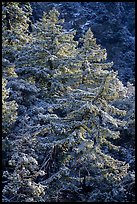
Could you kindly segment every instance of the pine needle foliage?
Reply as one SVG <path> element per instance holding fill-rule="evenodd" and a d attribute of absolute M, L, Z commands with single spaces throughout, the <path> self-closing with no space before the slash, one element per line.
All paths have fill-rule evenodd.
<path fill-rule="evenodd" d="M 30 81 L 37 84 L 40 88 L 45 90 L 47 89 L 50 93 L 54 95 L 53 91 L 55 92 L 57 88 L 64 89 L 60 81 L 56 82 L 55 77 L 58 78 L 54 75 L 59 75 L 62 69 L 67 69 L 67 68 L 76 55 L 76 50 L 77 42 L 73 40 L 75 31 L 73 32 L 67 32 L 63 29 L 62 25 L 63 21 L 60 19 L 59 21 L 59 11 L 53 10 L 47 14 L 45 12 L 41 21 L 36 23 L 33 27 L 33 42 L 24 47 L 20 53 L 18 53 L 18 57 L 17 64 L 18 66 L 17 73 Z"/>
<path fill-rule="evenodd" d="M 110 69 L 114 63 L 106 63 L 107 55 L 106 50 L 96 43 L 96 41 L 90 28 L 81 39 L 82 47 L 77 46 L 79 42 L 74 41 L 75 31 L 65 31 L 62 25 L 63 21 L 59 19 L 59 13 L 56 9 L 52 9 L 48 14 L 44 13 L 42 20 L 33 26 L 33 40 L 24 46 L 17 54 L 17 58 L 15 62 L 17 68 L 16 71 L 20 78 L 26 80 L 31 84 L 34 84 L 39 90 L 39 98 L 47 103 L 47 107 L 46 112 L 39 111 L 35 117 L 37 118 L 37 128 L 33 132 L 29 130 L 24 134 L 18 135 L 13 143 L 14 149 L 13 154 L 9 162 L 13 169 L 12 173 L 8 172 L 4 172 L 4 176 L 7 176 L 9 183 L 4 187 L 3 192 L 4 200 L 8 199 L 12 201 L 39 202 L 45 201 L 48 202 L 63 202 L 64 196 L 70 196 L 64 201 L 72 201 L 71 197 L 77 201 L 85 201 L 85 193 L 89 200 L 94 200 L 94 189 L 99 189 L 105 197 L 100 199 L 109 201 L 113 201 L 113 196 L 112 189 L 117 189 L 117 196 L 120 191 L 117 187 L 128 174 L 129 164 L 121 160 L 116 159 L 115 156 L 120 154 L 120 146 L 114 145 L 113 141 L 120 137 L 120 132 L 116 130 L 119 127 L 125 127 L 126 123 L 124 119 L 126 111 L 115 107 L 112 102 L 116 101 L 120 98 L 122 99 L 126 97 L 127 90 L 118 78 L 118 73 Z M 119 119 L 122 115 L 123 119 Z"/>
<path fill-rule="evenodd" d="M 28 42 L 31 38 L 31 35 L 29 35 L 29 31 L 28 31 L 30 20 L 29 18 L 31 15 L 32 10 L 29 3 L 25 3 L 23 6 L 21 2 L 2 2 L 2 47 L 3 47 L 2 51 L 3 58 L 5 58 L 11 62 L 14 62 L 15 58 L 15 55 L 16 51 L 20 49 L 22 45 L 23 45 Z"/>
<path fill-rule="evenodd" d="M 9 87 L 9 81 L 14 81 L 17 76 L 16 72 L 15 71 L 15 66 L 14 62 L 15 58 L 15 54 L 19 49 L 20 51 L 21 47 L 31 39 L 31 35 L 29 35 L 28 29 L 30 20 L 29 19 L 30 16 L 32 11 L 29 3 L 24 3 L 24 5 L 20 2 L 2 2 L 2 73 L 3 77 L 2 84 L 2 98 L 3 122 L 3 132 L 5 128 L 5 127 L 10 125 L 8 124 L 11 120 L 11 123 L 15 122 L 15 119 L 17 115 L 16 111 L 17 109 L 17 105 L 16 101 L 10 101 L 9 98 L 9 94 L 11 94 L 11 89 L 13 88 L 6 88 Z"/>
<path fill-rule="evenodd" d="M 7 83 L 7 81 L 3 76 L 2 81 L 2 123 L 3 133 L 7 132 L 9 127 L 16 121 L 17 113 L 17 108 L 18 106 L 16 102 L 14 101 L 7 101 L 7 100 L 9 96 L 9 91 L 6 87 Z"/>

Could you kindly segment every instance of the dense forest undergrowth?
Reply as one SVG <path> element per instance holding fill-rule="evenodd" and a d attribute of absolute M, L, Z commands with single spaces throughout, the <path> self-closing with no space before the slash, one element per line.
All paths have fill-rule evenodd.
<path fill-rule="evenodd" d="M 63 26 L 64 20 L 60 18 L 59 12 L 53 7 L 48 13 L 44 12 L 42 18 L 33 24 L 30 20 L 32 10 L 30 3 L 16 2 L 2 2 L 2 127 L 3 131 L 2 140 L 3 175 L 2 184 L 2 196 L 3 202 L 79 202 L 135 202 L 135 196 L 135 89 L 134 85 L 129 82 L 125 85 L 119 80 L 118 72 L 113 70 L 113 62 L 108 62 L 106 49 L 97 43 L 91 28 L 88 28 L 86 32 L 77 40 L 75 38 L 76 30 L 66 30 Z"/>

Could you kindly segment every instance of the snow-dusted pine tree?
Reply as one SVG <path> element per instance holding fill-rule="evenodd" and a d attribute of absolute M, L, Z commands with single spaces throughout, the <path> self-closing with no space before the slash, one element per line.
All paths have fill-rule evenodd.
<path fill-rule="evenodd" d="M 17 75 L 15 72 L 15 66 L 14 62 L 15 58 L 15 53 L 26 43 L 31 39 L 31 35 L 29 35 L 28 30 L 29 25 L 28 23 L 30 22 L 29 17 L 31 14 L 31 8 L 29 3 L 25 3 L 23 4 L 20 2 L 2 2 L 2 76 L 3 74 L 2 92 L 3 102 L 2 106 L 3 110 L 3 124 L 4 124 L 8 126 L 10 125 L 5 121 L 11 121 L 12 118 L 16 118 L 14 116 L 14 111 L 13 103 L 15 106 L 15 111 L 17 106 L 17 105 L 14 101 L 10 101 L 9 94 L 11 94 L 11 86 L 10 89 L 6 89 L 9 88 L 8 81 L 13 81 L 17 79 Z M 6 101 L 8 97 L 9 102 L 6 102 Z"/>
<path fill-rule="evenodd" d="M 8 86 L 8 82 L 16 80 L 17 76 L 15 72 L 15 66 L 14 62 L 15 58 L 15 53 L 26 43 L 31 39 L 31 35 L 29 35 L 28 30 L 29 25 L 28 23 L 30 22 L 29 17 L 31 14 L 31 8 L 29 3 L 24 3 L 24 5 L 20 2 L 2 2 L 2 69 L 3 81 L 2 85 L 3 97 L 3 110 L 8 116 L 6 117 L 8 121 L 9 119 L 15 116 L 13 116 L 9 114 L 13 112 L 13 106 L 8 106 L 7 105 L 5 96 L 6 97 L 9 91 L 8 89 L 6 95 L 6 87 Z M 5 114 L 3 114 L 3 119 L 5 122 Z M 9 104 L 12 103 L 13 102 L 9 102 Z M 11 111 L 10 108 L 11 107 Z"/>
<path fill-rule="evenodd" d="M 49 179 L 54 176 L 53 172 L 58 169 L 67 167 L 66 177 L 59 174 L 60 182 L 54 181 L 52 185 L 54 186 L 54 193 L 58 199 L 62 199 L 60 197 L 63 191 L 64 191 L 63 186 L 74 193 L 78 191 L 78 187 L 82 186 L 83 191 L 94 189 L 91 186 L 95 186 L 100 189 L 108 189 L 109 195 L 106 195 L 105 199 L 109 201 L 114 199 L 110 195 L 111 188 L 112 189 L 126 176 L 129 165 L 124 162 L 117 159 L 116 154 L 120 155 L 120 146 L 113 145 L 113 140 L 119 138 L 120 134 L 119 132 L 114 130 L 120 126 L 125 126 L 127 122 L 117 119 L 119 115 L 125 116 L 126 112 L 114 107 L 111 103 L 119 98 L 124 98 L 126 95 L 126 88 L 118 78 L 116 72 L 108 70 L 113 64 L 105 62 L 106 56 L 106 50 L 97 45 L 90 29 L 89 29 L 83 38 L 83 45 L 81 48 L 77 48 L 77 55 L 75 59 L 67 68 L 67 74 L 64 69 L 57 71 L 57 75 L 53 73 L 53 78 L 60 82 L 66 88 L 59 97 L 58 95 L 54 94 L 54 103 L 48 109 L 49 113 L 45 115 L 39 114 L 39 118 L 43 121 L 47 128 L 46 138 L 42 140 L 41 145 L 48 153 L 50 146 L 54 149 L 53 154 L 54 158 L 52 158 L 50 164 L 50 158 L 49 156 L 45 162 Z M 48 195 L 50 200 L 52 195 L 53 195 L 49 189 L 46 195 Z M 43 183 L 47 184 L 48 180 L 43 182 Z M 52 163 L 54 164 L 51 169 Z M 60 190 L 58 191 L 59 186 L 60 186 Z"/>
<path fill-rule="evenodd" d="M 60 75 L 63 71 L 67 73 L 68 68 L 76 57 L 76 50 L 77 42 L 73 40 L 75 31 L 71 32 L 66 32 L 62 26 L 63 20 L 59 19 L 59 12 L 54 9 L 47 14 L 45 12 L 41 21 L 36 23 L 33 27 L 33 41 L 22 49 L 18 54 L 18 58 L 17 59 L 16 64 L 18 68 L 17 71 L 18 75 L 23 77 L 27 79 L 31 82 L 34 83 L 43 90 L 47 93 L 54 96 L 55 91 L 58 89 L 63 90 L 63 87 L 60 81 L 63 81 L 65 80 L 61 74 L 61 80 L 57 80 L 56 75 Z M 59 94 L 59 91 L 55 94 Z M 41 94 L 42 96 L 42 91 Z"/>
<path fill-rule="evenodd" d="M 22 135 L 17 136 L 17 140 L 14 142 L 15 150 L 9 163 L 14 169 L 13 173 L 5 172 L 9 179 L 8 185 L 4 186 L 3 195 L 7 198 L 9 194 L 14 197 L 12 201 L 16 200 L 21 201 L 45 201 L 50 202 L 54 201 L 58 202 L 69 201 L 94 201 L 95 198 L 98 201 L 114 201 L 113 196 L 120 193 L 120 190 L 116 188 L 119 183 L 127 174 L 129 165 L 119 159 L 120 147 L 113 144 L 114 140 L 120 137 L 120 133 L 115 130 L 119 126 L 125 126 L 126 122 L 119 119 L 120 114 L 124 116 L 127 112 L 114 107 L 111 103 L 119 98 L 124 98 L 126 94 L 126 88 L 118 78 L 117 73 L 110 69 L 113 64 L 106 62 L 106 50 L 97 45 L 91 29 L 88 30 L 81 40 L 82 46 L 78 48 L 78 42 L 73 40 L 75 32 L 66 32 L 62 27 L 59 18 L 59 13 L 54 9 L 47 14 L 44 14 L 42 21 L 36 23 L 34 27 L 34 37 L 32 42 L 24 46 L 17 55 L 18 57 L 16 61 L 17 72 L 20 78 L 27 80 L 30 84 L 34 83 L 39 90 L 39 98 L 47 103 L 46 109 L 41 108 L 37 109 L 35 116 L 35 123 L 31 117 L 27 124 L 38 128 L 33 132 L 29 131 Z"/>
<path fill-rule="evenodd" d="M 9 60 L 10 62 L 14 62 L 15 58 L 15 54 L 17 50 L 19 50 L 22 46 L 23 45 L 31 40 L 31 35 L 29 35 L 29 31 L 28 31 L 30 20 L 29 18 L 31 14 L 32 10 L 29 3 L 25 3 L 23 4 L 20 2 L 2 2 L 2 48 L 3 46 L 2 52 L 3 58 L 5 58 Z"/>
<path fill-rule="evenodd" d="M 26 85 L 22 82 L 24 81 L 20 81 L 15 71 L 15 66 L 14 62 L 16 57 L 17 52 L 22 48 L 22 46 L 26 44 L 31 41 L 31 34 L 29 31 L 29 27 L 31 23 L 30 18 L 32 14 L 32 10 L 29 2 L 2 2 L 2 72 L 4 77 L 6 77 L 7 81 L 7 87 L 10 87 L 10 95 L 9 100 L 12 100 L 16 98 L 16 102 L 18 102 L 19 101 L 17 95 L 19 96 L 20 95 L 18 91 L 20 87 L 19 84 L 23 83 L 22 84 L 22 87 Z"/>

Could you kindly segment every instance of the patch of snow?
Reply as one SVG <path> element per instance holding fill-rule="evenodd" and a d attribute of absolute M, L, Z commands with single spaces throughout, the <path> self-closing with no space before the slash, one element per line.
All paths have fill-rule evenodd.
<path fill-rule="evenodd" d="M 91 21 L 87 21 L 85 24 L 85 26 L 90 24 Z"/>
<path fill-rule="evenodd" d="M 80 15 L 80 13 L 74 13 L 75 18 L 76 17 Z"/>

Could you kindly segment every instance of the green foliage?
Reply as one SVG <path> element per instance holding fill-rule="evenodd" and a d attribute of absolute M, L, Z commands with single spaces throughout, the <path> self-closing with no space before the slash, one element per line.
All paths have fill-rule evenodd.
<path fill-rule="evenodd" d="M 21 6 L 21 2 L 2 2 L 2 48 L 3 46 L 2 52 L 3 58 L 5 58 L 12 62 L 15 60 L 15 54 L 17 50 L 21 49 L 22 45 L 30 41 L 31 37 L 28 32 L 29 22 L 30 22 L 29 17 L 31 14 L 31 8 L 29 4 L 27 3 Z M 25 10 L 27 9 L 27 14 L 26 14 Z"/>
<path fill-rule="evenodd" d="M 15 71 L 15 64 L 14 63 L 10 63 L 9 60 L 8 60 L 4 58 L 2 60 L 2 73 L 5 78 L 10 79 L 12 77 L 13 78 L 17 77 L 17 75 Z"/>
<path fill-rule="evenodd" d="M 126 97 L 123 99 L 119 99 L 113 103 L 118 108 L 120 108 L 126 110 L 127 114 L 126 113 L 125 119 L 127 122 L 127 124 L 125 128 L 123 129 L 119 128 L 121 131 L 122 132 L 121 139 L 126 146 L 133 148 L 135 145 L 135 114 L 135 86 L 134 85 L 128 82 L 127 85 L 127 90 Z"/>
<path fill-rule="evenodd" d="M 16 102 L 14 101 L 7 101 L 9 94 L 9 90 L 6 89 L 7 81 L 5 78 L 2 78 L 2 123 L 3 133 L 6 133 L 11 126 L 16 120 L 17 114 L 17 110 L 18 106 Z"/>
<path fill-rule="evenodd" d="M 15 58 L 15 53 L 26 43 L 31 39 L 31 34 L 29 37 L 28 32 L 28 22 L 30 22 L 29 17 L 31 14 L 31 9 L 30 5 L 27 3 L 21 6 L 21 2 L 2 2 L 2 73 L 3 77 L 2 82 L 2 107 L 3 131 L 5 132 L 11 124 L 15 122 L 15 119 L 17 115 L 17 103 L 14 101 L 7 101 L 9 94 L 9 90 L 11 89 L 6 90 L 6 86 L 10 80 L 15 79 L 13 78 L 18 76 L 17 75 L 15 71 L 15 66 L 14 62 Z M 25 11 L 27 8 L 27 14 Z"/>
<path fill-rule="evenodd" d="M 61 81 L 64 81 L 68 71 L 72 71 L 69 68 L 76 56 L 76 50 L 77 42 L 73 40 L 75 32 L 67 32 L 63 29 L 61 25 L 63 21 L 58 19 L 59 13 L 55 10 L 49 12 L 49 16 L 45 13 L 43 16 L 42 21 L 36 23 L 33 27 L 33 37 L 34 35 L 33 41 L 22 49 L 18 54 L 18 58 L 15 64 L 20 68 L 18 74 L 25 78 L 35 80 L 35 83 L 41 88 L 47 89 L 53 96 L 58 87 L 58 89 L 63 89 Z M 61 78 L 55 83 L 55 78 L 57 79 L 58 74 Z M 77 67 L 75 65 L 75 71 Z M 64 71 L 64 76 L 63 74 Z"/>
<path fill-rule="evenodd" d="M 17 53 L 18 58 L 15 61 L 17 74 L 22 78 L 39 88 L 39 98 L 47 103 L 47 108 L 46 112 L 38 111 L 36 116 L 38 124 L 30 123 L 26 133 L 18 135 L 12 143 L 14 149 L 9 164 L 13 170 L 12 172 L 4 172 L 3 176 L 8 178 L 8 184 L 4 186 L 3 192 L 4 200 L 23 202 L 31 201 L 40 202 L 44 201 L 51 202 L 61 202 L 64 191 L 74 193 L 77 197 L 77 201 L 85 201 L 83 195 L 87 186 L 98 188 L 101 195 L 105 196 L 102 201 L 113 201 L 113 196 L 109 199 L 109 197 L 114 187 L 120 192 L 119 184 L 124 180 L 128 173 L 129 164 L 121 160 L 115 159 L 115 154 L 120 155 L 120 146 L 115 145 L 113 141 L 120 137 L 120 132 L 116 130 L 120 127 L 126 127 L 126 122 L 125 120 L 126 110 L 115 107 L 114 102 L 119 99 L 123 100 L 126 96 L 128 90 L 118 78 L 117 73 L 109 69 L 114 64 L 106 62 L 106 50 L 98 46 L 90 28 L 81 39 L 82 46 L 78 48 L 78 42 L 74 40 L 75 32 L 66 32 L 62 26 L 62 20 L 59 20 L 59 13 L 54 8 L 48 14 L 44 13 L 42 20 L 33 26 L 33 40 L 24 46 Z M 91 190 L 87 195 L 90 201 L 95 200 Z M 103 183 L 106 186 L 101 190 Z M 31 131 L 31 127 L 35 129 L 35 131 Z M 106 195 L 103 192 L 107 189 Z"/>

